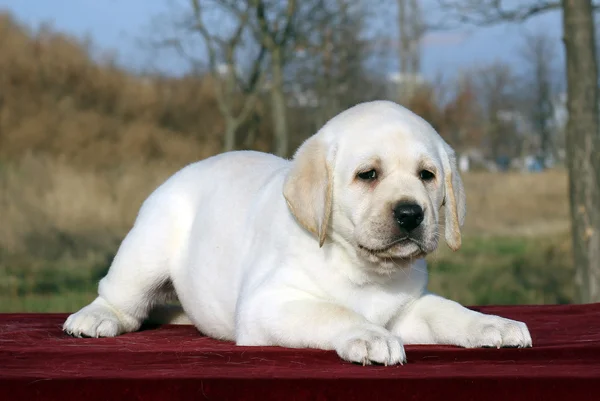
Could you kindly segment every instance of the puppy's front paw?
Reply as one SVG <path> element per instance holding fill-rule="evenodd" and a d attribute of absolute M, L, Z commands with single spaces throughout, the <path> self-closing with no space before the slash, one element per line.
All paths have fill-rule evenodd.
<path fill-rule="evenodd" d="M 516 347 L 520 348 L 532 346 L 532 339 L 528 329 L 525 323 L 491 315 L 484 315 L 477 318 L 469 327 L 466 347 L 470 348 L 487 347 L 493 347 L 497 348 L 504 347 Z"/>
<path fill-rule="evenodd" d="M 336 350 L 339 356 L 345 360 L 366 365 L 373 363 L 388 365 L 402 364 L 406 362 L 406 357 L 404 348 L 399 337 L 393 335 L 384 329 L 357 328 L 346 333 L 336 346 Z"/>
<path fill-rule="evenodd" d="M 79 311 L 69 316 L 63 326 L 63 331 L 68 334 L 75 337 L 114 337 L 126 331 L 115 312 L 110 307 L 96 303 L 92 303 Z"/>

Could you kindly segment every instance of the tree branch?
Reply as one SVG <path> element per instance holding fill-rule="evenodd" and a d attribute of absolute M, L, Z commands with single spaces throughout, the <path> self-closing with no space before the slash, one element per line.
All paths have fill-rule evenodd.
<path fill-rule="evenodd" d="M 562 9 L 561 2 L 557 0 L 544 0 L 526 1 L 520 0 L 517 5 L 509 6 L 502 0 L 436 0 L 443 11 L 453 13 L 458 22 L 479 26 L 485 26 L 505 22 L 522 22 L 534 16 L 543 14 L 550 11 Z M 594 2 L 594 10 L 600 10 L 600 1 Z"/>
<path fill-rule="evenodd" d="M 266 47 L 271 50 L 275 48 L 277 44 L 276 36 L 276 32 L 271 30 L 266 16 L 265 6 L 263 0 L 252 0 L 252 4 L 255 9 L 258 26 L 258 30 L 259 38 L 260 42 Z"/>
<path fill-rule="evenodd" d="M 282 33 L 276 43 L 280 46 L 285 43 L 291 35 L 293 31 L 293 29 L 297 7 L 297 0 L 288 0 L 288 4 L 286 12 L 286 19 L 284 28 L 282 31 Z"/>
<path fill-rule="evenodd" d="M 254 60 L 249 76 L 247 83 L 241 78 L 236 75 L 238 84 L 242 90 L 246 93 L 251 93 L 260 85 L 263 78 L 265 74 L 263 72 L 263 62 L 266 55 L 266 48 L 261 45 L 259 53 Z"/>

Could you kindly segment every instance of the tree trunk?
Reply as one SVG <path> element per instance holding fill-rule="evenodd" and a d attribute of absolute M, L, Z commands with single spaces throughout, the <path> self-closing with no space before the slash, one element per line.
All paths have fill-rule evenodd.
<path fill-rule="evenodd" d="M 271 103 L 274 133 L 275 137 L 275 154 L 282 157 L 286 157 L 288 152 L 288 143 L 289 141 L 287 127 L 287 117 L 284 91 L 283 84 L 283 67 L 281 49 L 275 49 L 272 54 L 272 76 L 271 99 Z"/>
<path fill-rule="evenodd" d="M 225 121 L 224 138 L 223 147 L 222 151 L 225 152 L 232 151 L 235 146 L 236 133 L 238 125 L 234 118 L 225 116 Z"/>
<path fill-rule="evenodd" d="M 542 63 L 548 63 L 547 59 L 540 58 L 535 62 L 539 64 L 536 73 L 536 87 L 537 91 L 536 108 L 537 110 L 535 118 L 537 122 L 537 126 L 540 137 L 540 146 L 538 158 L 543 169 L 547 168 L 547 160 L 550 155 L 551 141 L 551 135 L 549 122 L 552 117 L 552 108 L 551 99 L 550 80 L 549 73 Z"/>
<path fill-rule="evenodd" d="M 566 54 L 568 93 L 567 107 L 569 116 L 566 132 L 566 146 L 569 175 L 570 207 L 572 222 L 572 235 L 578 297 L 581 303 L 600 302 L 600 159 L 598 107 L 598 77 L 593 16 L 591 0 L 562 0 L 564 39 Z"/>
<path fill-rule="evenodd" d="M 408 24 L 406 20 L 406 0 L 398 0 L 398 15 L 399 37 L 399 69 L 398 94 L 398 102 L 404 103 L 407 101 L 406 96 L 406 84 L 402 80 L 408 76 L 409 55 L 409 41 Z"/>

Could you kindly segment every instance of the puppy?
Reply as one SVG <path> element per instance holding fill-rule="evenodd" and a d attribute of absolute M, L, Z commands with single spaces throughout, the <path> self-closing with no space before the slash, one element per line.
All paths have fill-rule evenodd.
<path fill-rule="evenodd" d="M 258 152 L 244 151 L 221 154 L 183 168 L 159 187 L 143 204 L 134 225 L 122 243 L 108 273 L 99 283 L 99 295 L 92 303 L 69 317 L 64 324 L 64 332 L 77 337 L 110 337 L 137 330 L 153 309 L 175 295 L 179 299 L 186 317 L 166 313 L 163 323 L 192 323 L 204 334 L 246 346 L 308 347 L 335 351 L 342 359 L 358 363 L 401 364 L 406 361 L 403 344 L 446 344 L 464 347 L 529 347 L 533 343 L 525 323 L 473 311 L 427 291 L 426 255 L 435 250 L 442 230 L 448 246 L 456 251 L 462 245 L 460 228 L 465 218 L 465 195 L 452 150 L 428 123 L 405 108 L 386 100 L 359 104 L 337 115 L 301 146 L 291 161 Z M 439 224 L 441 207 L 446 208 L 444 225 Z"/>

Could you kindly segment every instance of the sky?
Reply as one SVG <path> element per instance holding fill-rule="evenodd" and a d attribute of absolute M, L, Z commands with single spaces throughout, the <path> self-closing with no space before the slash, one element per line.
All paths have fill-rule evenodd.
<path fill-rule="evenodd" d="M 166 14 L 166 0 L 0 0 L 0 11 L 8 11 L 22 23 L 34 28 L 43 23 L 49 23 L 57 30 L 81 37 L 86 36 L 91 37 L 97 48 L 117 51 L 119 64 L 134 69 L 140 69 L 150 62 L 158 66 L 167 73 L 178 74 L 184 70 L 184 63 L 174 58 L 163 57 L 159 60 L 140 44 L 150 32 L 152 19 Z M 422 57 L 422 69 L 425 76 L 432 79 L 439 74 L 450 76 L 464 69 L 495 61 L 503 61 L 512 64 L 517 71 L 524 67 L 520 50 L 523 45 L 523 32 L 533 33 L 543 31 L 557 40 L 557 66 L 563 68 L 560 13 L 554 12 L 533 19 L 524 24 L 515 24 L 496 26 L 488 28 L 472 28 L 456 32 L 439 32 L 431 34 L 425 38 Z M 388 65 L 384 67 L 391 73 L 396 67 L 396 56 L 391 48 Z M 395 9 L 386 14 L 393 20 L 383 23 L 388 24 L 395 22 Z"/>

